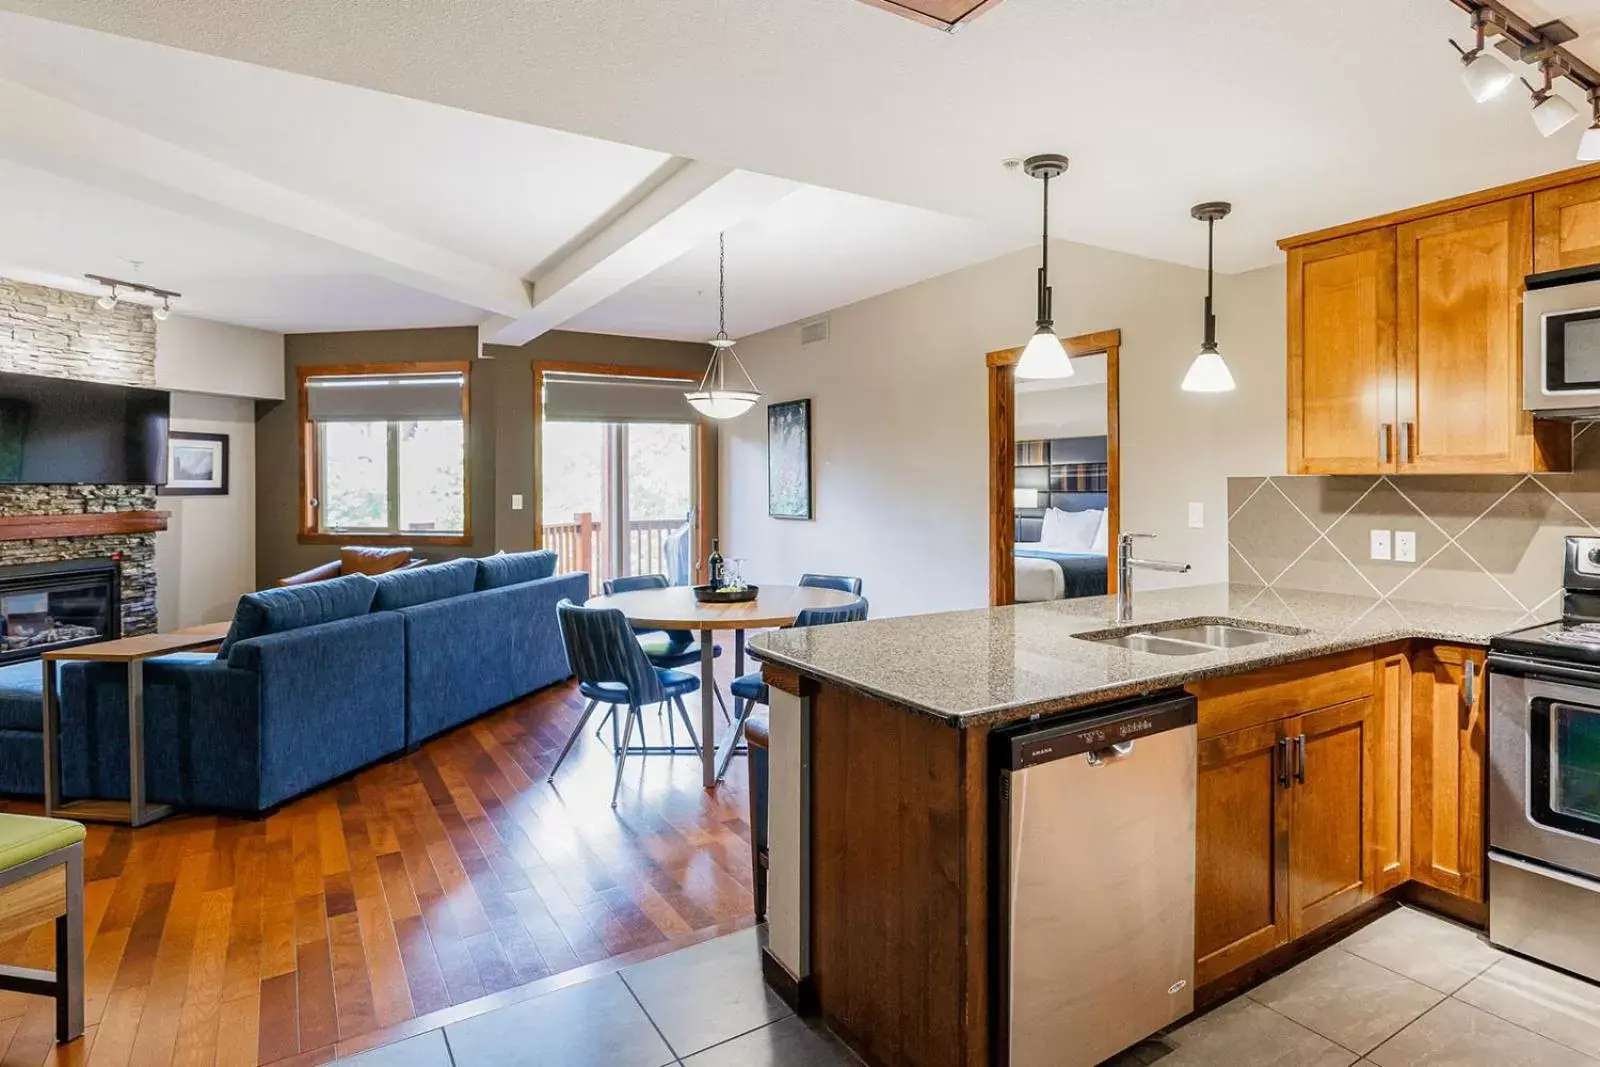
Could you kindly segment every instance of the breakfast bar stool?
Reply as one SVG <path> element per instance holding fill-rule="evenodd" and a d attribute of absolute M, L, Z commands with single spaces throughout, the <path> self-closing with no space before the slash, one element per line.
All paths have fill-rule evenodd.
<path fill-rule="evenodd" d="M 746 719 L 744 730 L 747 743 L 750 774 L 749 790 L 754 907 L 757 923 L 766 920 L 768 860 L 768 764 L 770 723 L 767 712 L 759 711 Z"/>
<path fill-rule="evenodd" d="M 24 933 L 53 919 L 55 927 L 55 967 L 53 972 L 0 965 L 0 990 L 53 997 L 56 1004 L 56 1040 L 65 1044 L 81 1036 L 84 1028 L 84 961 L 83 844 L 86 831 L 81 824 L 65 820 L 0 813 L 0 940 Z"/>
<path fill-rule="evenodd" d="M 609 704 L 613 715 L 620 706 L 628 708 L 620 742 L 615 748 L 616 772 L 611 805 L 615 809 L 635 723 L 643 733 L 641 706 L 672 700 L 692 739 L 695 733 L 682 697 L 699 689 L 700 679 L 685 672 L 653 666 L 643 652 L 623 612 L 613 608 L 586 608 L 564 599 L 557 606 L 562 638 L 569 665 L 579 682 L 579 692 L 590 701 L 566 741 L 546 781 L 553 782 L 557 771 L 599 704 Z"/>

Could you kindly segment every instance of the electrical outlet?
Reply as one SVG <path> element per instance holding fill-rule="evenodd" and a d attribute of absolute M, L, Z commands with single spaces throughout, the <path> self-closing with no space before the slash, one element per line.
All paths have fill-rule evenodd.
<path fill-rule="evenodd" d="M 1204 507 L 1202 502 L 1190 502 L 1188 505 L 1188 524 L 1189 528 L 1196 529 L 1204 528 Z"/>
<path fill-rule="evenodd" d="M 1394 535 L 1394 560 L 1401 562 L 1416 563 L 1416 535 L 1414 531 L 1396 531 Z"/>
<path fill-rule="evenodd" d="M 1370 559 L 1375 560 L 1391 560 L 1391 533 L 1387 530 L 1375 530 L 1370 530 Z"/>
<path fill-rule="evenodd" d="M 524 507 L 524 498 L 522 494 L 511 494 L 511 509 L 515 511 L 521 511 Z"/>

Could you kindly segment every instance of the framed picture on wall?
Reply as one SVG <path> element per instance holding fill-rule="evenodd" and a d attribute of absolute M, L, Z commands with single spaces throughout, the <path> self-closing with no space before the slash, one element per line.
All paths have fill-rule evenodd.
<path fill-rule="evenodd" d="M 769 515 L 776 518 L 808 520 L 813 518 L 812 494 L 811 403 L 809 398 L 767 405 L 769 441 L 768 471 Z"/>
<path fill-rule="evenodd" d="M 229 459 L 229 437 L 225 434 L 202 433 L 173 430 L 168 434 L 168 483 L 158 489 L 162 495 L 226 495 L 228 491 Z"/>

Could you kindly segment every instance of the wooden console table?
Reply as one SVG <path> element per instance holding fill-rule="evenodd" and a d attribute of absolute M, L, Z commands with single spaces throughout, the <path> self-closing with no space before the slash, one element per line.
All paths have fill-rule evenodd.
<path fill-rule="evenodd" d="M 135 636 L 47 651 L 42 656 L 44 711 L 44 801 L 46 815 L 70 817 L 79 820 L 124 823 L 137 828 L 170 815 L 170 805 L 146 803 L 145 792 L 143 719 L 144 663 L 149 658 L 216 645 L 227 635 L 228 622 L 191 627 L 175 633 Z M 63 804 L 60 789 L 60 729 L 55 664 L 64 661 L 91 661 L 126 664 L 127 676 L 127 706 L 129 737 L 129 801 L 84 800 Z"/>

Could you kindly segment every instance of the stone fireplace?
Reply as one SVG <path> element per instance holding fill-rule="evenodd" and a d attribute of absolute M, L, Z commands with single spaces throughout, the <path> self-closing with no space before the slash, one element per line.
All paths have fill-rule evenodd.
<path fill-rule="evenodd" d="M 119 561 L 108 558 L 49 563 L 0 566 L 0 665 L 36 658 L 45 651 L 121 636 Z"/>

